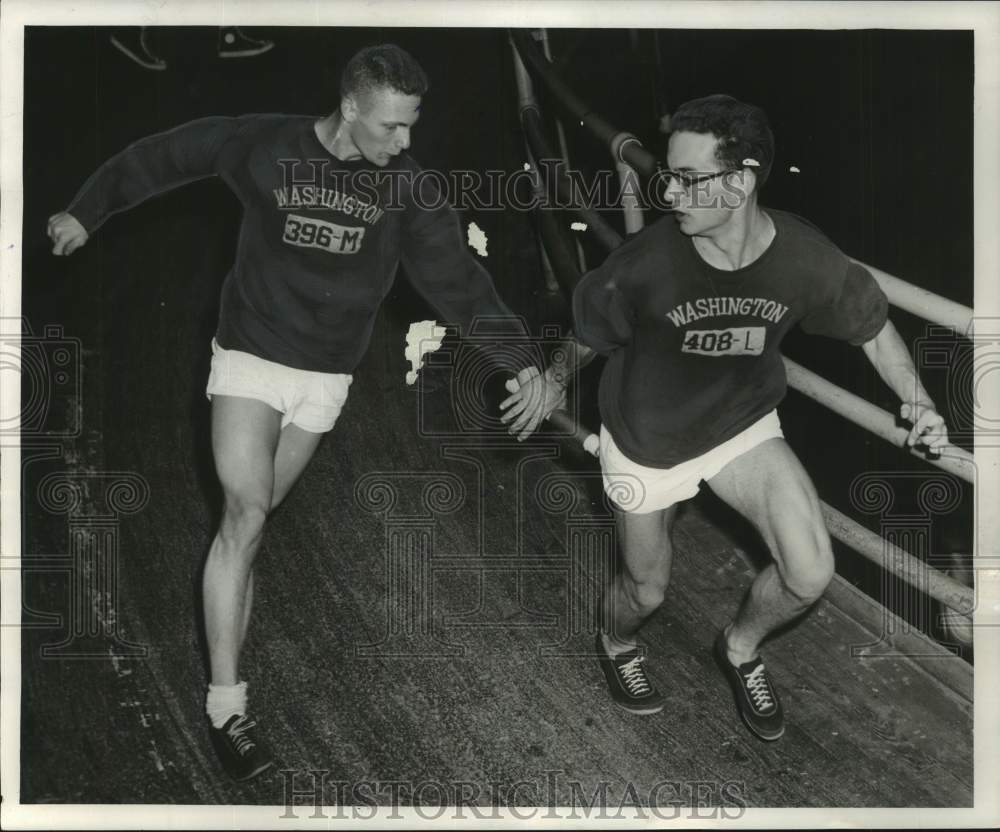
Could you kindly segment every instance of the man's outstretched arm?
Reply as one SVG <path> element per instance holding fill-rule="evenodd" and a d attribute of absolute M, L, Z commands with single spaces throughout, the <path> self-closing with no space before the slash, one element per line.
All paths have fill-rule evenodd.
<path fill-rule="evenodd" d="M 944 418 L 938 413 L 934 403 L 921 382 L 907 347 L 892 322 L 886 319 L 885 324 L 874 338 L 862 344 L 862 348 L 880 376 L 901 400 L 900 417 L 913 424 L 907 439 L 907 445 L 923 444 L 930 450 L 938 453 L 949 443 Z"/>
<path fill-rule="evenodd" d="M 242 127 L 243 119 L 219 117 L 199 119 L 171 130 L 138 140 L 103 164 L 87 179 L 66 210 L 52 215 L 48 221 L 47 233 L 53 244 L 53 255 L 69 255 L 86 243 L 91 235 L 113 214 L 134 206 L 155 195 L 192 181 L 217 174 L 219 150 Z"/>
<path fill-rule="evenodd" d="M 447 322 L 461 326 L 463 334 L 472 333 L 476 319 L 489 322 L 489 332 L 502 336 L 510 336 L 513 343 L 526 339 L 526 330 L 520 318 L 514 315 L 501 299 L 489 272 L 475 260 L 464 243 L 458 215 L 442 196 L 434 179 L 425 177 L 419 180 L 420 194 L 404 191 L 404 199 L 407 204 L 403 227 L 401 259 L 410 282 L 425 299 L 435 307 Z M 508 373 L 517 367 L 516 378 L 508 382 L 508 389 L 519 389 L 525 400 L 534 403 L 530 409 L 518 410 L 516 424 L 509 426 L 508 432 L 523 440 L 536 430 L 543 417 L 541 405 L 547 398 L 545 377 L 540 368 L 526 361 L 522 350 L 504 348 L 502 339 L 498 348 L 486 355 Z M 409 188 L 421 169 L 409 159 L 411 177 L 402 183 Z"/>

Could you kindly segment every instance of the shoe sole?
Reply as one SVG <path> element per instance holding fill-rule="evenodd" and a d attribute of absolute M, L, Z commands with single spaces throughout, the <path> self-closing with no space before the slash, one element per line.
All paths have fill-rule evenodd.
<path fill-rule="evenodd" d="M 664 705 L 655 706 L 648 708 L 636 708 L 625 705 L 613 699 L 611 700 L 621 709 L 629 713 L 637 715 L 650 715 L 658 713 L 664 710 Z"/>
<path fill-rule="evenodd" d="M 230 51 L 219 51 L 219 58 L 230 58 L 251 57 L 263 54 L 269 51 L 273 48 L 273 43 L 263 48 L 252 49 L 248 50 Z"/>
<path fill-rule="evenodd" d="M 274 764 L 272 760 L 267 762 L 250 773 L 242 777 L 233 779 L 237 782 L 246 782 L 255 778 L 272 768 Z"/>
<path fill-rule="evenodd" d="M 767 742 L 772 742 L 781 738 L 786 731 L 783 725 L 778 733 L 772 735 L 763 733 L 757 728 L 751 724 L 741 709 L 739 712 L 743 722 L 751 733 L 758 738 Z"/>

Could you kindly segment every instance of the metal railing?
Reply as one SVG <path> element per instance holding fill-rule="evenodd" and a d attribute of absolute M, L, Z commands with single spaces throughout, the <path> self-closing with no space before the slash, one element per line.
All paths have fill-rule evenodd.
<path fill-rule="evenodd" d="M 655 175 L 661 166 L 634 135 L 616 129 L 586 105 L 553 71 L 526 31 L 511 30 L 510 35 L 519 96 L 521 121 L 533 158 L 555 158 L 545 142 L 540 113 L 528 68 L 547 86 L 556 104 L 610 150 L 625 192 L 629 177 Z M 833 537 L 960 615 L 970 616 L 975 606 L 975 591 L 869 530 L 822 501 L 824 520 Z M 789 386 L 845 418 L 898 447 L 904 447 L 908 431 L 897 424 L 893 414 L 836 385 L 791 360 L 784 358 Z M 879 284 L 892 305 L 931 322 L 952 328 L 963 337 L 972 337 L 973 309 L 919 288 L 870 265 L 856 261 L 867 269 Z M 541 210 L 543 245 L 565 291 L 581 277 L 567 252 L 559 252 L 560 240 L 549 212 Z M 546 185 L 554 187 L 567 205 L 585 222 L 605 248 L 611 250 L 623 242 L 623 238 L 593 210 L 574 202 L 561 183 L 537 183 L 540 193 Z M 936 456 L 910 449 L 914 455 L 968 482 L 975 483 L 973 454 L 949 444 Z M 597 437 L 563 412 L 555 412 L 548 419 L 558 430 L 580 442 L 588 452 L 597 457 Z M 637 200 L 624 199 L 621 204 L 628 233 L 642 229 L 644 217 Z"/>

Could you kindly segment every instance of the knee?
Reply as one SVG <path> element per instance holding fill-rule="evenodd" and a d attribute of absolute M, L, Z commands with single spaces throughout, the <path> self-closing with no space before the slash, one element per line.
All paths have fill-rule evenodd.
<path fill-rule="evenodd" d="M 268 513 L 268 502 L 264 500 L 250 499 L 243 497 L 236 497 L 228 496 L 225 502 L 220 530 L 220 536 L 237 543 L 246 543 L 254 540 L 262 534 Z"/>
<path fill-rule="evenodd" d="M 813 546 L 797 553 L 795 557 L 787 561 L 782 576 L 787 591 L 803 604 L 811 604 L 820 598 L 832 579 L 835 572 L 834 558 L 829 540 L 824 531 L 817 538 Z"/>

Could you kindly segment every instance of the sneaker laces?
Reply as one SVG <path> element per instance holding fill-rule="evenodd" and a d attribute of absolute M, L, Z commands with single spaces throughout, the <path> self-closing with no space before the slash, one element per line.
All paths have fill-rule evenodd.
<path fill-rule="evenodd" d="M 649 692 L 651 688 L 641 665 L 642 657 L 637 655 L 636 657 L 618 667 L 619 674 L 623 680 L 631 695 L 635 696 L 642 695 Z"/>
<path fill-rule="evenodd" d="M 749 674 L 744 677 L 745 681 L 745 685 L 753 699 L 755 707 L 759 711 L 765 710 L 773 706 L 774 702 L 768 681 L 765 675 L 764 664 L 760 664 Z"/>
<path fill-rule="evenodd" d="M 235 720 L 227 730 L 228 735 L 232 741 L 237 753 L 243 756 L 252 751 L 255 745 L 252 739 L 245 731 L 256 726 L 256 721 L 249 719 L 246 715 L 242 715 Z"/>

